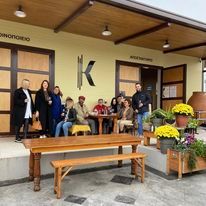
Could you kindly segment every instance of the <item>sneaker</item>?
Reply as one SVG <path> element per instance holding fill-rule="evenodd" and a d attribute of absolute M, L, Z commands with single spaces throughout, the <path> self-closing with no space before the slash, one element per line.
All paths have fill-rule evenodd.
<path fill-rule="evenodd" d="M 45 135 L 40 135 L 39 139 L 40 138 L 47 138 L 47 136 Z"/>
<path fill-rule="evenodd" d="M 19 138 L 14 140 L 16 141 L 14 142 L 18 143 L 22 143 L 22 140 Z"/>

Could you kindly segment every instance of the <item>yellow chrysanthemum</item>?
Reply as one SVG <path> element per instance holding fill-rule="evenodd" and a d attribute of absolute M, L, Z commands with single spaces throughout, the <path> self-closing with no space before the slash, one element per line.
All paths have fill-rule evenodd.
<path fill-rule="evenodd" d="M 172 126 L 168 125 L 166 125 L 158 127 L 155 131 L 155 136 L 158 138 L 179 138 L 180 135 L 179 134 L 178 130 Z"/>
<path fill-rule="evenodd" d="M 177 104 L 172 108 L 172 112 L 175 114 L 181 114 L 189 116 L 189 115 L 193 116 L 194 114 L 193 108 L 189 105 L 188 104 L 180 103 L 181 104 Z"/>

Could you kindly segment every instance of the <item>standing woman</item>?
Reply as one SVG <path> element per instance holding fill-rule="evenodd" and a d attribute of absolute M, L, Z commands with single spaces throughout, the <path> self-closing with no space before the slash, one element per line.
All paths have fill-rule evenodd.
<path fill-rule="evenodd" d="M 20 129 L 22 126 L 23 124 L 23 139 L 26 139 L 27 137 L 28 130 L 29 124 L 32 124 L 32 115 L 34 112 L 34 106 L 33 101 L 31 95 L 31 91 L 29 90 L 30 82 L 28 79 L 23 79 L 22 83 L 22 87 L 21 87 L 14 92 L 14 96 L 13 103 L 14 101 L 13 114 L 13 121 L 15 128 L 15 133 L 16 137 L 15 142 L 21 142 L 21 138 L 22 139 L 19 134 L 20 133 Z"/>
<path fill-rule="evenodd" d="M 52 133 L 52 115 L 51 111 L 52 101 L 52 94 L 49 88 L 49 82 L 46 80 L 45 80 L 41 83 L 41 87 L 40 90 L 37 91 L 35 101 L 36 114 L 36 118 L 40 118 L 39 119 L 41 123 L 42 129 L 40 132 L 40 138 L 46 138 L 47 130 L 50 136 Z"/>
<path fill-rule="evenodd" d="M 60 86 L 55 86 L 52 94 L 52 104 L 51 108 L 52 112 L 52 136 L 54 136 L 55 135 L 56 125 L 60 122 L 62 118 L 63 108 L 61 102 L 61 97 L 63 96 L 59 87 Z"/>

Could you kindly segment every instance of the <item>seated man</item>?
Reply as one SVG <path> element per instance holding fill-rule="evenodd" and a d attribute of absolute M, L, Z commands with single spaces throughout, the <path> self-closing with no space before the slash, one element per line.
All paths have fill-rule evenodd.
<path fill-rule="evenodd" d="M 98 114 L 104 114 L 108 112 L 108 107 L 107 106 L 103 104 L 103 99 L 99 98 L 101 99 L 98 99 L 98 104 L 94 107 L 93 111 L 96 112 L 98 112 Z"/>
<path fill-rule="evenodd" d="M 93 134 L 97 134 L 97 130 L 96 128 L 95 121 L 92 119 L 88 118 L 89 116 L 89 111 L 87 107 L 84 103 L 85 101 L 85 97 L 83 96 L 79 96 L 79 100 L 74 106 L 75 110 L 76 108 L 77 116 L 77 124 L 89 125 L 91 129 L 91 133 Z"/>
<path fill-rule="evenodd" d="M 99 99 L 98 100 L 98 104 L 94 107 L 93 112 L 100 114 L 108 114 L 108 108 L 107 106 L 103 104 L 103 99 L 101 98 Z M 109 130 L 109 120 L 107 119 L 103 119 L 103 132 L 104 134 L 108 133 L 107 130 Z"/>

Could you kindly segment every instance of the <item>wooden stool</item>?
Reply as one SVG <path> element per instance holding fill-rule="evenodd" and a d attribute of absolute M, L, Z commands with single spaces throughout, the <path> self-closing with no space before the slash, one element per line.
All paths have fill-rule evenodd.
<path fill-rule="evenodd" d="M 74 125 L 68 130 L 73 134 L 71 135 L 75 134 L 76 137 L 78 134 L 78 132 L 83 132 L 84 136 L 87 134 L 85 133 L 92 130 L 90 129 L 89 125 Z"/>

